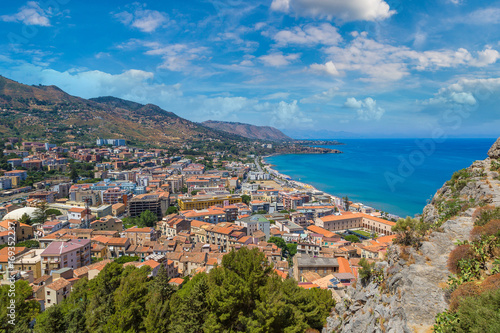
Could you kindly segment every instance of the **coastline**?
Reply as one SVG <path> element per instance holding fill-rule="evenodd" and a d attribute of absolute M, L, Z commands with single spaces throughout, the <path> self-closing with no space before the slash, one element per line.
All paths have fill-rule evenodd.
<path fill-rule="evenodd" d="M 330 197 L 333 205 L 337 206 L 341 205 L 343 200 L 340 196 L 334 195 L 318 189 L 313 185 L 293 180 L 293 178 L 274 169 L 275 165 L 272 164 L 266 161 L 266 158 L 274 156 L 285 155 L 294 155 L 290 154 L 274 153 L 276 154 L 271 154 L 260 157 L 260 161 L 263 165 L 265 170 L 269 172 L 270 175 L 287 182 L 292 184 L 292 187 L 298 187 L 298 189 L 307 190 L 311 190 L 321 192 L 325 195 Z M 365 205 L 363 202 L 359 201 L 355 203 L 360 203 L 364 206 L 369 207 L 377 211 L 386 213 L 388 218 L 393 218 L 397 219 L 401 218 L 399 215 L 390 213 L 391 212 L 381 210 L 371 206 Z"/>

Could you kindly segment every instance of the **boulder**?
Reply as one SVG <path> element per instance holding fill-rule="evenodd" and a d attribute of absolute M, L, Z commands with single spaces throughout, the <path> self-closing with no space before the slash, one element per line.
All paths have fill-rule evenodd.
<path fill-rule="evenodd" d="M 500 138 L 498 138 L 494 144 L 491 147 L 488 152 L 488 156 L 492 159 L 496 159 L 500 158 Z"/>

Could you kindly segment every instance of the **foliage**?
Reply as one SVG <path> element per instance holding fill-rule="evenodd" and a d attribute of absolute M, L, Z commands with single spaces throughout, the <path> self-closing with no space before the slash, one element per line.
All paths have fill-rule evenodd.
<path fill-rule="evenodd" d="M 123 219 L 124 224 L 126 228 L 133 227 L 131 226 L 144 227 L 154 227 L 158 219 L 157 215 L 152 212 L 148 210 L 142 212 L 139 216 L 135 217 L 127 217 Z"/>
<path fill-rule="evenodd" d="M 500 332 L 500 311 L 497 310 L 500 308 L 500 289 L 483 293 L 478 296 L 471 296 L 464 298 L 455 312 L 445 312 L 438 315 L 436 319 L 436 325 L 433 327 L 435 332 L 492 332 Z"/>
<path fill-rule="evenodd" d="M 115 263 L 122 264 L 129 262 L 139 261 L 139 257 L 137 256 L 122 256 L 114 260 Z"/>
<path fill-rule="evenodd" d="M 364 283 L 368 282 L 371 278 L 373 276 L 375 264 L 374 262 L 369 263 L 365 258 L 361 258 L 359 262 L 359 264 L 361 267 L 358 271 L 359 276 Z"/>
<path fill-rule="evenodd" d="M 31 225 L 33 222 L 30 216 L 26 213 L 24 213 L 18 221 L 21 223 L 28 224 L 26 225 Z"/>
<path fill-rule="evenodd" d="M 482 226 L 478 226 L 476 225 L 471 232 L 471 239 L 474 240 L 480 239 L 481 237 L 492 236 L 500 236 L 500 219 L 493 219 L 495 220 L 490 220 L 489 222 Z"/>
<path fill-rule="evenodd" d="M 242 198 L 242 202 L 248 205 L 249 204 L 251 200 L 251 196 L 244 194 L 240 197 Z"/>
<path fill-rule="evenodd" d="M 347 241 L 349 241 L 353 243 L 359 243 L 360 241 L 359 237 L 355 235 L 347 235 L 342 237 Z"/>
<path fill-rule="evenodd" d="M 178 212 L 178 208 L 175 206 L 169 206 L 167 210 L 167 215 L 173 214 L 177 214 Z"/>
<path fill-rule="evenodd" d="M 453 273 L 459 273 L 460 271 L 459 266 L 459 262 L 462 260 L 468 260 L 473 258 L 473 253 L 471 247 L 472 246 L 468 244 L 465 244 L 458 246 L 453 250 L 450 252 L 447 264 L 448 269 Z"/>
<path fill-rule="evenodd" d="M 41 247 L 40 246 L 39 242 L 34 240 L 26 240 L 24 241 L 23 241 L 16 243 L 16 247 L 37 248 Z"/>
<path fill-rule="evenodd" d="M 398 234 L 394 240 L 394 243 L 399 244 L 406 246 L 414 246 L 418 248 L 421 244 L 422 237 L 425 233 L 430 227 L 430 225 L 421 221 L 417 219 L 414 219 L 409 216 L 404 219 L 399 219 L 393 227 L 392 226 L 392 230 Z"/>
<path fill-rule="evenodd" d="M 34 300 L 25 301 L 28 297 L 32 296 L 32 289 L 28 282 L 23 280 L 19 280 L 14 283 L 15 291 L 13 294 L 9 284 L 0 286 L 0 332 L 15 332 L 17 331 L 22 332 L 19 328 L 27 327 L 29 323 L 37 316 L 40 311 L 40 304 Z M 12 300 L 14 300 L 15 308 L 15 327 L 14 327 L 8 323 L 12 318 L 8 316 L 9 312 L 8 307 Z"/>
<path fill-rule="evenodd" d="M 37 205 L 37 207 L 33 214 L 34 215 L 33 220 L 34 223 L 40 223 L 42 224 L 46 222 L 48 216 L 47 212 L 48 208 L 48 203 L 45 201 L 40 201 Z"/>
<path fill-rule="evenodd" d="M 274 236 L 269 238 L 268 243 L 273 243 L 277 245 L 277 246 L 283 250 L 286 248 L 286 243 L 284 239 L 280 237 L 276 237 Z"/>
<path fill-rule="evenodd" d="M 62 212 L 57 209 L 51 208 L 47 209 L 46 212 L 47 216 L 49 216 L 53 215 L 58 216 L 62 215 Z"/>
<path fill-rule="evenodd" d="M 264 255 L 257 250 L 249 250 L 244 248 L 236 252 L 230 252 L 223 257 L 221 266 L 211 270 L 209 274 L 201 273 L 196 275 L 178 290 L 167 283 L 169 279 L 163 266 L 156 277 L 148 279 L 149 268 L 129 266 L 124 268 L 115 262 L 108 264 L 93 280 L 82 279 L 75 284 L 69 297 L 37 317 L 35 332 L 156 332 L 303 332 L 309 328 L 321 330 L 334 303 L 330 291 L 317 289 L 309 290 L 298 287 L 296 281 L 289 279 L 283 281 L 273 272 Z"/>
<path fill-rule="evenodd" d="M 476 210 L 473 215 L 474 223 L 475 226 L 483 226 L 493 219 L 500 219 L 500 207 L 484 206 L 486 207 L 481 207 Z"/>

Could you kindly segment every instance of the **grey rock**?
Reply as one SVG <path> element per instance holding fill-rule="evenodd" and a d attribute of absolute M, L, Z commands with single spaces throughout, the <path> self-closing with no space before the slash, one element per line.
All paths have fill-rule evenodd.
<path fill-rule="evenodd" d="M 494 144 L 491 147 L 488 152 L 488 156 L 493 159 L 497 159 L 500 158 L 500 138 L 498 138 Z"/>

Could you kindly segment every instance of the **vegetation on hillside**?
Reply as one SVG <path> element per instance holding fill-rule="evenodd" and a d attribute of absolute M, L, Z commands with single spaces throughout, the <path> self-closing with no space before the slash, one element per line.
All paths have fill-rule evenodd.
<path fill-rule="evenodd" d="M 262 253 L 244 248 L 236 252 L 232 252 L 223 257 L 222 265 L 211 270 L 209 274 L 202 273 L 195 276 L 178 290 L 169 284 L 165 271 L 161 269 L 157 277 L 148 279 L 149 268 L 145 266 L 138 269 L 133 266 L 123 267 L 116 263 L 110 263 L 92 280 L 83 279 L 76 283 L 70 296 L 59 305 L 52 306 L 36 318 L 35 332 L 43 333 L 62 332 L 218 332 L 303 332 L 309 328 L 321 330 L 334 303 L 330 291 L 318 289 L 309 290 L 301 289 L 293 279 L 283 281 L 275 274 Z"/>
<path fill-rule="evenodd" d="M 436 324 L 433 329 L 437 332 L 496 332 L 500 331 L 500 289 L 500 208 L 487 206 L 477 209 L 473 216 L 475 222 L 468 241 L 458 243 L 456 248 L 449 254 L 448 267 L 453 274 L 449 277 L 448 283 L 449 287 L 447 291 L 450 296 L 450 306 L 449 310 L 439 314 L 436 318 Z"/>

